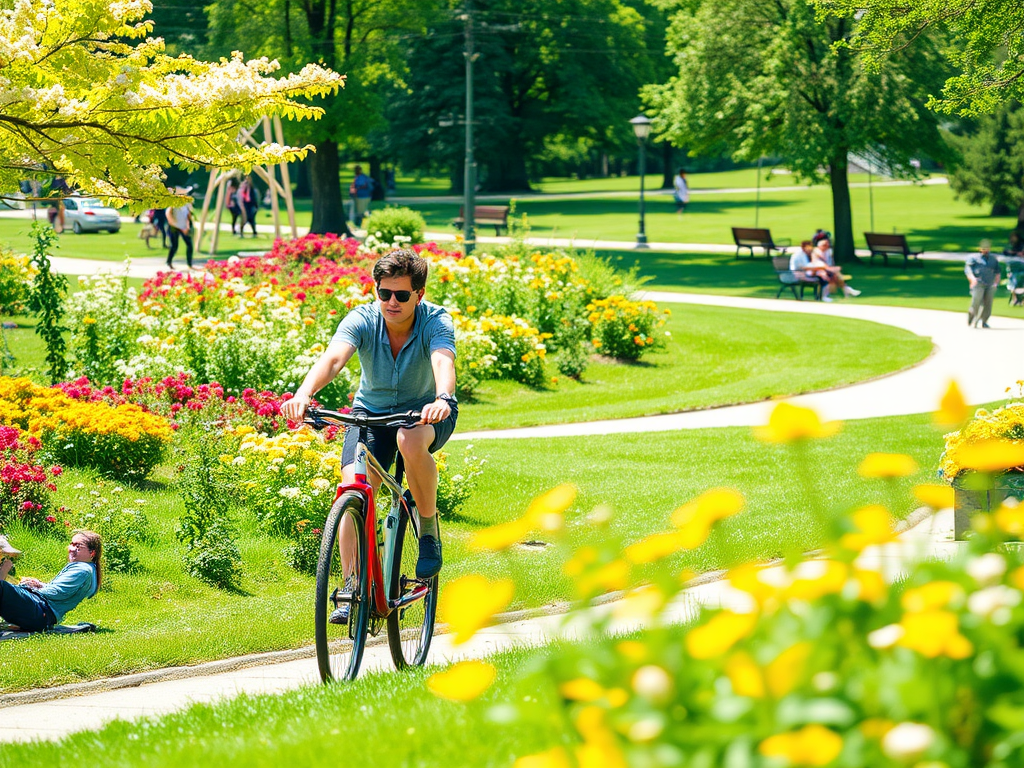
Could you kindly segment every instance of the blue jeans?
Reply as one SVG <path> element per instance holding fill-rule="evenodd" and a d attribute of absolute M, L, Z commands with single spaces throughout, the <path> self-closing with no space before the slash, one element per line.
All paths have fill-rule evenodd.
<path fill-rule="evenodd" d="M 15 586 L 4 580 L 0 580 L 0 618 L 29 632 L 42 631 L 50 628 L 56 623 L 55 616 L 43 597 L 32 591 L 19 586 Z"/>

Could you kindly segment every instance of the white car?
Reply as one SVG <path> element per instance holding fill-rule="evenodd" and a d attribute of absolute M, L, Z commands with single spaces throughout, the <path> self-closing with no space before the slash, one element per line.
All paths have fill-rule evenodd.
<path fill-rule="evenodd" d="M 72 196 L 64 199 L 65 215 L 65 228 L 71 228 L 75 234 L 105 230 L 116 234 L 121 227 L 120 216 L 117 210 L 106 206 L 96 199 Z"/>

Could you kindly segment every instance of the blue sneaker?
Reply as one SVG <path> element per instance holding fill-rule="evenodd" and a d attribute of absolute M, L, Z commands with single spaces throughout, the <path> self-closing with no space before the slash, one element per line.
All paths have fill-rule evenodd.
<path fill-rule="evenodd" d="M 421 579 L 428 579 L 437 575 L 443 564 L 440 540 L 436 537 L 431 535 L 422 535 L 419 540 L 419 553 L 416 568 L 416 578 Z"/>
<path fill-rule="evenodd" d="M 351 611 L 351 602 L 346 601 L 341 603 L 331 614 L 328 620 L 330 624 L 341 625 L 345 625 L 348 623 Z M 356 588 L 355 577 L 351 575 L 345 578 L 342 591 L 350 594 L 354 592 Z"/>

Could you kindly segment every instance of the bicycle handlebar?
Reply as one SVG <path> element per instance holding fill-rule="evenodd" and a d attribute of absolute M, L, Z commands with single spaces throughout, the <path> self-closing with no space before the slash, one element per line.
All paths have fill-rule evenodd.
<path fill-rule="evenodd" d="M 388 427 L 408 428 L 417 425 L 422 417 L 420 411 L 409 411 L 402 413 L 390 414 L 379 416 L 369 416 L 350 413 L 346 414 L 322 408 L 307 408 L 302 422 L 318 430 L 331 426 L 349 425 L 359 427 L 383 426 Z"/>

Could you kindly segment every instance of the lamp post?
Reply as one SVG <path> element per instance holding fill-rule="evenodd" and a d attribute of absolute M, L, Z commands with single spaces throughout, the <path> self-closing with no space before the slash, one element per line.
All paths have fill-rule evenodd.
<path fill-rule="evenodd" d="M 647 248 L 647 238 L 645 232 L 645 207 L 644 194 L 645 170 L 645 153 L 646 141 L 651 131 L 651 122 L 645 115 L 639 115 L 629 121 L 631 124 L 638 143 L 639 149 L 640 194 L 639 203 L 639 229 L 636 239 L 636 248 Z"/>

